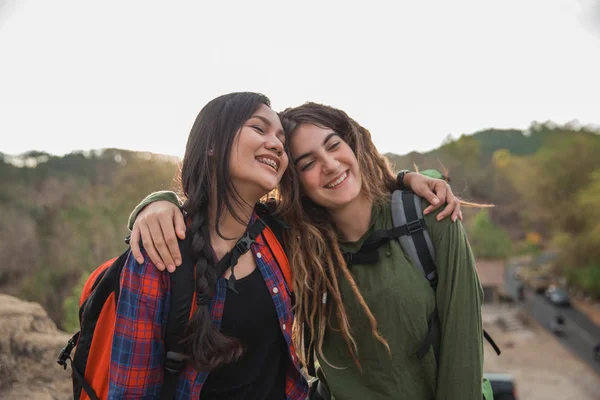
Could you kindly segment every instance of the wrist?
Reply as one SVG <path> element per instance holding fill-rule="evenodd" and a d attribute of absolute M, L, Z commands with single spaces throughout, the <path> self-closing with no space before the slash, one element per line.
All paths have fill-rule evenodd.
<path fill-rule="evenodd" d="M 410 182 L 412 178 L 413 173 L 411 171 L 407 170 L 402 170 L 398 173 L 397 178 L 397 184 L 400 190 L 409 190 L 411 189 Z"/>

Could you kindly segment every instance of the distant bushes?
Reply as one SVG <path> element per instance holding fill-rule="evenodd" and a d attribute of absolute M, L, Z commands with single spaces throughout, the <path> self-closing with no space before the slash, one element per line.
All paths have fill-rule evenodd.
<path fill-rule="evenodd" d="M 128 232 L 126 226 L 129 213 L 137 203 L 151 191 L 172 188 L 178 164 L 171 158 L 149 154 L 110 149 L 85 153 L 79 152 L 60 157 L 37 152 L 30 152 L 20 157 L 1 157 L 0 165 L 0 291 L 40 303 L 61 329 L 73 330 L 78 324 L 78 301 L 82 284 L 92 270 L 106 260 L 123 252 L 126 246 L 123 240 Z"/>
<path fill-rule="evenodd" d="M 502 259 L 506 258 L 511 254 L 512 246 L 511 240 L 507 231 L 493 222 L 490 217 L 488 210 L 485 209 L 478 212 L 468 224 L 469 239 L 475 256 L 479 258 L 485 258 L 492 259 L 497 258 Z"/>

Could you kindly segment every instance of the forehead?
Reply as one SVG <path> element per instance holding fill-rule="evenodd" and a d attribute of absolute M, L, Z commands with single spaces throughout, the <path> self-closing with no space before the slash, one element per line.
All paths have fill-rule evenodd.
<path fill-rule="evenodd" d="M 252 114 L 253 118 L 255 116 L 261 117 L 261 119 L 265 119 L 271 125 L 279 130 L 283 130 L 283 128 L 278 114 L 269 107 L 263 104 L 261 104 L 259 108 Z"/>
<path fill-rule="evenodd" d="M 297 126 L 293 133 L 288 140 L 290 144 L 290 149 L 292 153 L 299 152 L 309 151 L 316 147 L 323 145 L 323 140 L 334 131 L 332 129 L 318 126 L 312 124 L 304 123 Z"/>

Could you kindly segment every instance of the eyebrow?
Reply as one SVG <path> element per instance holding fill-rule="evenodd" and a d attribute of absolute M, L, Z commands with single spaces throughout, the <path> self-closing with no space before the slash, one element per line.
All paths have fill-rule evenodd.
<path fill-rule="evenodd" d="M 324 140 L 322 145 L 325 146 L 330 139 L 335 136 L 340 137 L 338 133 L 333 132 L 329 134 L 328 134 Z M 297 158 L 294 162 L 296 164 L 303 159 L 312 155 L 312 151 L 303 154 Z"/>
<path fill-rule="evenodd" d="M 266 118 L 260 115 L 252 115 L 249 119 L 255 118 L 259 119 L 269 126 L 272 126 L 272 123 Z M 283 129 L 278 129 L 280 130 L 277 130 L 276 134 L 283 135 L 285 136 Z"/>

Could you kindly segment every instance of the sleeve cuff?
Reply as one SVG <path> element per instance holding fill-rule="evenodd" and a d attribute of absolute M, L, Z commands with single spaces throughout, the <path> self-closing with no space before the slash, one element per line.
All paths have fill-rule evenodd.
<path fill-rule="evenodd" d="M 139 213 L 149 204 L 153 202 L 160 201 L 168 201 L 174 204 L 178 207 L 180 207 L 180 203 L 178 197 L 174 192 L 170 191 L 157 191 L 159 192 L 154 192 L 149 195 L 137 205 L 130 215 L 128 222 L 128 229 L 132 230 L 135 221 Z"/>

